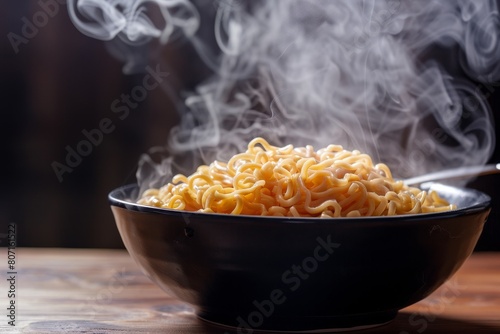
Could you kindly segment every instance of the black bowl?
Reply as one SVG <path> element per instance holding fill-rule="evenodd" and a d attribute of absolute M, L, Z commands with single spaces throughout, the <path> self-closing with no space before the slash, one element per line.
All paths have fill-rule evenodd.
<path fill-rule="evenodd" d="M 458 206 L 457 210 L 439 213 L 385 217 L 345 218 L 328 219 L 243 216 L 176 211 L 154 208 L 136 204 L 130 198 L 136 198 L 137 185 L 128 185 L 112 191 L 108 197 L 122 240 L 131 256 L 151 279 L 163 289 L 183 301 L 193 305 L 199 317 L 212 322 L 237 327 L 241 333 L 250 333 L 254 330 L 310 331 L 325 329 L 346 329 L 363 328 L 385 323 L 393 319 L 399 310 L 421 300 L 433 292 L 456 272 L 473 251 L 490 210 L 490 198 L 481 192 L 437 184 L 431 185 L 439 194 Z"/>

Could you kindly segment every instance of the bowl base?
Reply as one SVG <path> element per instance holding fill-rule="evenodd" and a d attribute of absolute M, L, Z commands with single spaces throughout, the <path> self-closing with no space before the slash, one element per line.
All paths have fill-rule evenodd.
<path fill-rule="evenodd" d="M 397 310 L 383 312 L 355 315 L 339 316 L 306 316 L 302 317 L 298 316 L 290 317 L 274 316 L 272 315 L 267 318 L 261 316 L 252 316 L 252 314 L 246 319 L 240 316 L 233 316 L 216 314 L 209 312 L 198 312 L 197 317 L 202 320 L 212 324 L 230 328 L 240 334 L 248 334 L 261 331 L 271 332 L 292 333 L 326 333 L 362 330 L 384 325 L 392 321 L 397 316 Z M 224 334 L 231 334 L 234 332 L 225 332 Z"/>

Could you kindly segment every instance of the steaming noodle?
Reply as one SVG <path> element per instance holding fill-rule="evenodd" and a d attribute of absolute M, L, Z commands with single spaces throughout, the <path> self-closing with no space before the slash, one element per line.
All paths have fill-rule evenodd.
<path fill-rule="evenodd" d="M 67 0 L 69 15 L 77 28 L 86 35 L 111 42 L 107 45 L 125 63 L 124 70 L 128 73 L 144 72 L 146 63 L 158 71 L 168 71 L 172 75 L 161 84 L 182 119 L 169 134 L 166 155 L 174 161 L 176 153 L 190 163 L 175 169 L 186 169 L 226 158 L 219 155 L 221 151 L 229 156 L 245 151 L 248 143 L 258 135 L 281 147 L 293 141 L 298 146 L 324 147 L 331 143 L 342 143 L 348 147 L 354 147 L 388 164 L 403 178 L 447 168 L 485 164 L 489 159 L 496 143 L 492 115 L 485 98 L 492 93 L 500 76 L 500 27 L 498 2 L 470 0 L 430 0 L 426 1 L 396 0 L 295 0 L 273 1 L 238 0 Z M 156 165 L 146 154 L 141 157 L 137 177 L 141 190 L 173 180 L 168 158 Z M 214 73 L 209 78 L 205 70 L 181 71 L 185 67 L 202 65 Z M 177 91 L 183 81 L 187 87 L 196 86 L 191 93 Z M 170 42 L 179 43 L 165 50 L 155 49 Z"/>
<path fill-rule="evenodd" d="M 167 184 L 159 189 L 147 189 L 138 203 L 163 208 L 214 213 L 273 216 L 339 217 L 386 216 L 435 212 L 451 210 L 456 208 L 434 192 L 428 192 L 412 187 L 408 187 L 401 181 L 394 180 L 388 166 L 384 164 L 373 165 L 371 157 L 356 150 L 348 151 L 339 145 L 330 145 L 317 151 L 311 146 L 295 148 L 291 145 L 280 147 L 271 146 L 265 139 L 258 137 L 249 142 L 246 152 L 234 155 L 227 163 L 215 161 L 209 165 L 202 165 L 190 176 L 178 174 Z"/>

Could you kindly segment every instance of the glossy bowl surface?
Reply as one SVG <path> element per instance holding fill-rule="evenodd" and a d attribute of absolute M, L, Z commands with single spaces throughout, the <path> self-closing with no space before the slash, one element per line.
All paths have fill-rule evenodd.
<path fill-rule="evenodd" d="M 431 184 L 439 194 L 458 206 L 457 210 L 439 213 L 385 217 L 343 218 L 332 219 L 243 216 L 177 211 L 154 208 L 136 204 L 131 199 L 137 198 L 137 185 L 128 185 L 110 192 L 109 200 L 120 234 L 130 255 L 153 281 L 168 293 L 193 306 L 201 319 L 236 327 L 243 333 L 260 330 L 297 331 L 339 330 L 363 328 L 388 322 L 393 319 L 399 310 L 425 298 L 452 276 L 472 253 L 490 211 L 490 197 L 478 191 L 436 184 Z"/>

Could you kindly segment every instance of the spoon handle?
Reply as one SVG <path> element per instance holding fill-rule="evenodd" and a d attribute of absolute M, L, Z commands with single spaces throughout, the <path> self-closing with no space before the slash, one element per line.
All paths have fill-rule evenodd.
<path fill-rule="evenodd" d="M 489 174 L 500 173 L 500 163 L 495 164 L 489 164 L 482 166 L 476 166 L 462 167 L 450 169 L 414 177 L 404 180 L 404 183 L 408 185 L 417 185 L 425 182 L 436 181 L 458 178 L 463 178 Z"/>

